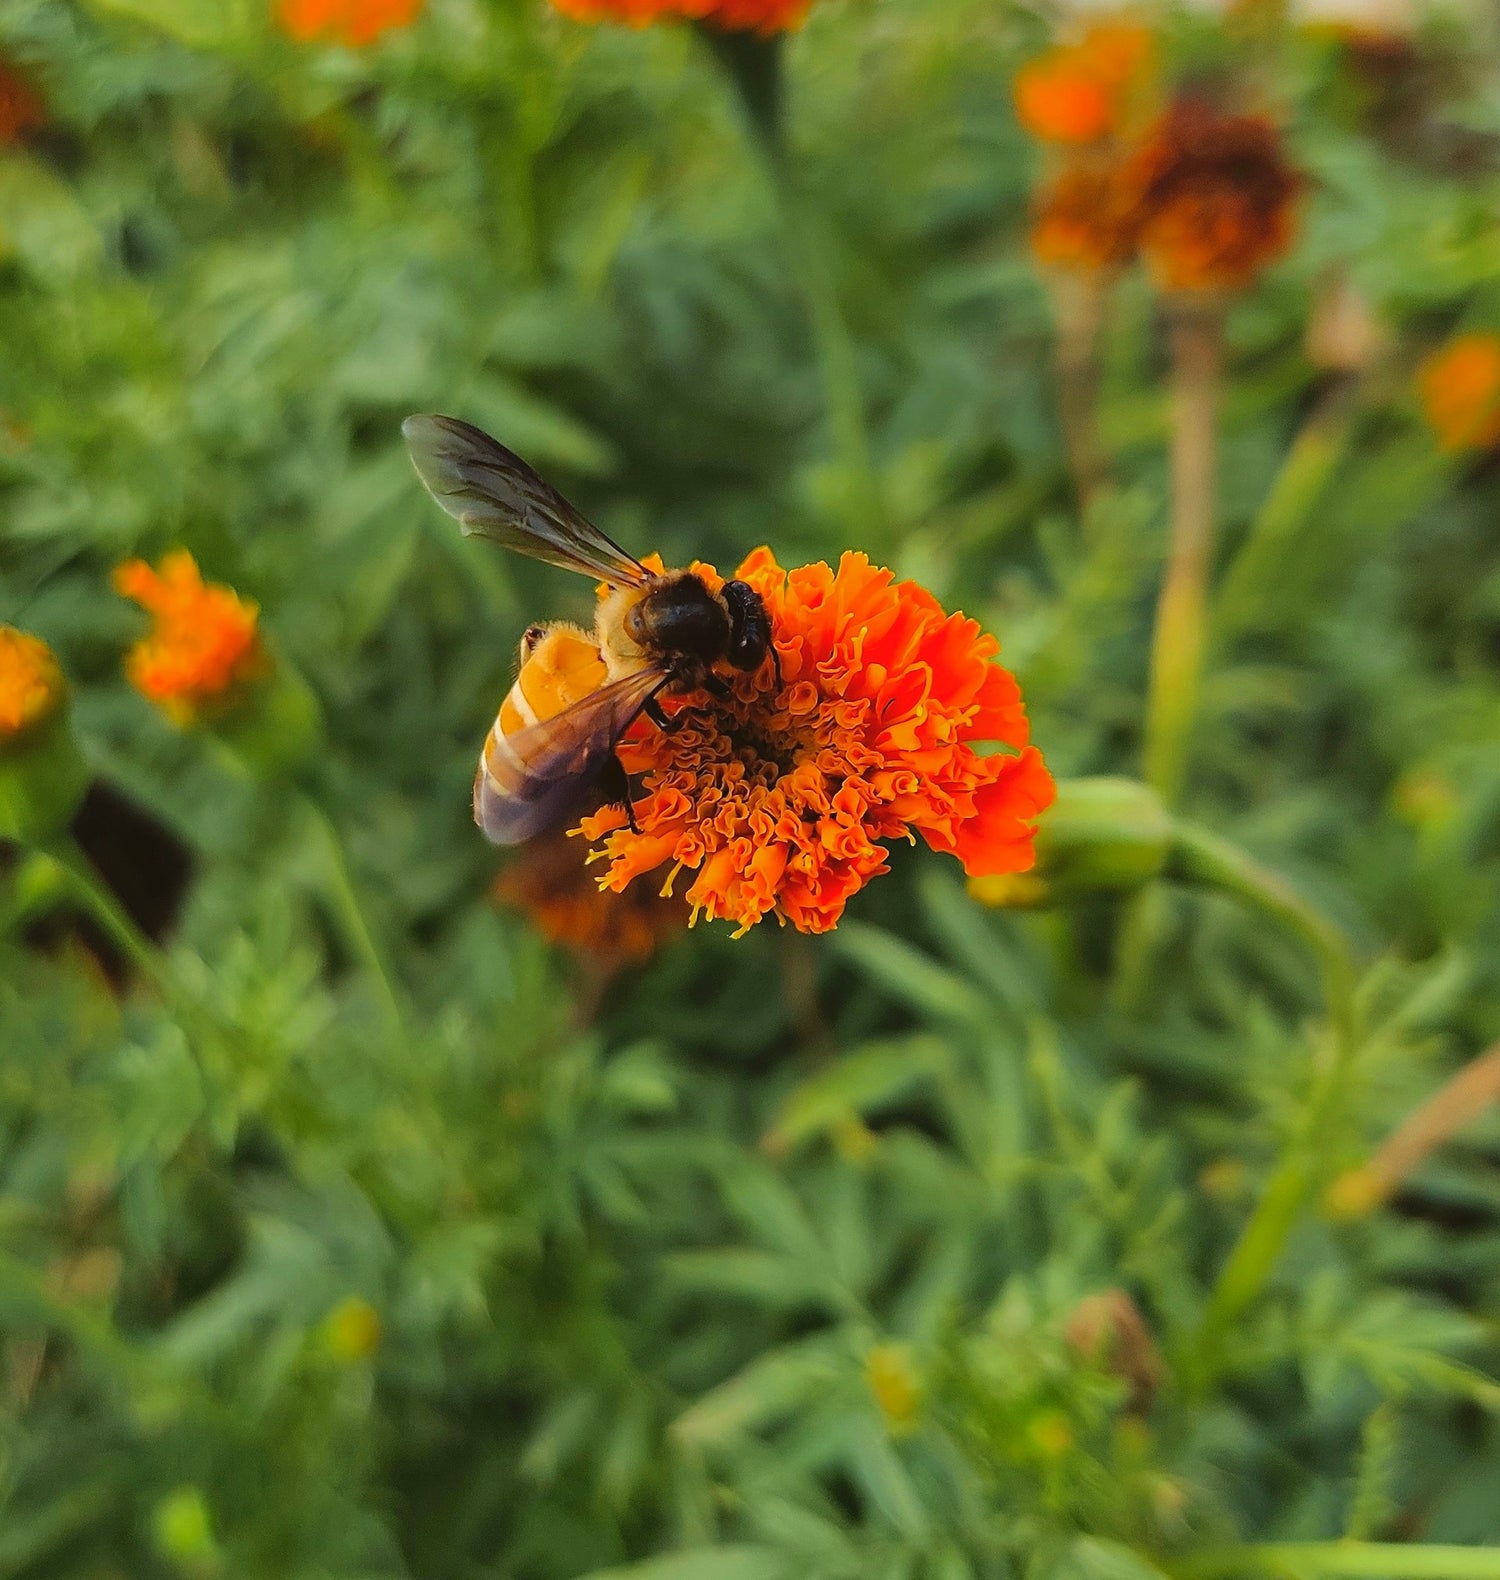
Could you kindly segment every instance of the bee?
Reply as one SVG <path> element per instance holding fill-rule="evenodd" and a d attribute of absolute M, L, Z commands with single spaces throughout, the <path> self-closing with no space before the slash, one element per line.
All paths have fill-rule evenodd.
<path fill-rule="evenodd" d="M 401 428 L 418 475 L 435 500 L 465 531 L 608 585 L 598 604 L 593 634 L 563 622 L 531 626 L 521 640 L 519 672 L 483 747 L 474 786 L 474 818 L 491 842 L 515 845 L 588 810 L 591 794 L 620 803 L 635 828 L 627 777 L 615 751 L 621 739 L 640 714 L 669 732 L 677 722 L 662 709 L 660 698 L 701 690 L 723 697 L 730 690 L 715 666 L 752 674 L 770 659 L 779 689 L 781 676 L 769 615 L 759 594 L 744 581 L 730 580 L 715 593 L 698 573 L 683 569 L 652 572 L 589 522 L 523 460 L 477 427 L 446 415 L 414 415 Z"/>

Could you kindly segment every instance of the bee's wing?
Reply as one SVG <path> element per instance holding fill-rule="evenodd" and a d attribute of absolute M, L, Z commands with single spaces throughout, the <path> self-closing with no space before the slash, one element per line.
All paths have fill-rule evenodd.
<path fill-rule="evenodd" d="M 506 736 L 496 726 L 486 743 L 474 784 L 474 818 L 492 843 L 515 845 L 587 810 L 588 796 L 620 740 L 650 698 L 665 685 L 668 677 L 661 669 L 650 668 L 604 686 L 554 716 Z"/>
<path fill-rule="evenodd" d="M 427 414 L 409 416 L 401 426 L 412 460 L 424 485 L 443 509 L 459 521 L 464 533 L 485 537 L 531 557 L 623 587 L 644 585 L 650 573 L 573 507 L 520 458 L 477 427 L 448 416 Z"/>

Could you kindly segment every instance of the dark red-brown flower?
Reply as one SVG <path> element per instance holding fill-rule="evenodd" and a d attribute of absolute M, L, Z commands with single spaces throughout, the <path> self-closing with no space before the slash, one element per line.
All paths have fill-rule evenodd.
<path fill-rule="evenodd" d="M 782 678 L 778 687 L 769 669 L 737 679 L 728 700 L 686 699 L 687 718 L 670 734 L 643 722 L 621 743 L 622 764 L 639 782 L 633 831 L 619 808 L 608 808 L 581 824 L 606 866 L 601 884 L 617 890 L 668 865 L 667 891 L 684 868 L 693 874 L 685 896 L 695 915 L 728 918 L 745 930 L 770 913 L 809 933 L 835 927 L 851 895 L 887 868 L 885 841 L 921 835 L 932 848 L 956 855 L 971 876 L 1023 870 L 1034 864 L 1034 820 L 1054 799 L 1055 786 L 1038 750 L 1029 745 L 1025 711 L 1016 679 L 995 661 L 999 644 L 963 614 L 947 615 L 929 592 L 849 552 L 836 568 L 820 563 L 785 572 L 768 549 L 759 549 L 735 573 L 760 593 L 771 617 Z M 711 566 L 695 565 L 712 587 L 723 583 Z"/>
<path fill-rule="evenodd" d="M 1223 113 L 1198 98 L 1175 102 L 1157 121 L 1130 160 L 1128 175 L 1138 205 L 1141 250 L 1162 286 L 1169 290 L 1215 291 L 1243 288 L 1267 265 L 1287 252 L 1295 236 L 1302 177 L 1288 158 L 1276 125 L 1264 115 Z"/>
<path fill-rule="evenodd" d="M 0 58 L 0 146 L 14 144 L 29 131 L 43 124 L 46 119 L 45 106 L 40 96 L 30 83 L 5 61 Z"/>
<path fill-rule="evenodd" d="M 611 21 L 639 27 L 656 21 L 676 19 L 705 22 L 724 31 L 755 31 L 766 37 L 801 25 L 813 0 L 551 0 L 556 9 L 575 20 L 592 23 Z"/>

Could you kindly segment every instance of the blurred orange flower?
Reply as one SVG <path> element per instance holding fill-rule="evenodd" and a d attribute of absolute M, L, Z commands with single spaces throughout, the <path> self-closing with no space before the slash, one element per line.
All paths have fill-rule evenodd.
<path fill-rule="evenodd" d="M 191 553 L 180 548 L 165 555 L 155 569 L 142 560 L 129 560 L 116 567 L 111 580 L 117 592 L 143 606 L 153 617 L 153 630 L 133 646 L 126 657 L 126 673 L 133 686 L 180 724 L 190 723 L 202 712 L 219 708 L 231 700 L 235 689 L 265 673 L 270 663 L 257 635 L 258 607 L 224 586 L 204 583 Z"/>
<path fill-rule="evenodd" d="M 851 895 L 888 867 L 882 841 L 920 833 L 932 848 L 957 855 L 970 876 L 1024 870 L 1034 864 L 1034 820 L 1054 800 L 1055 784 L 1029 737 L 1020 690 L 1012 675 L 994 661 L 999 644 L 963 614 L 946 615 L 929 592 L 849 552 L 834 570 L 822 562 L 786 572 L 765 547 L 754 552 L 736 574 L 760 592 L 772 620 L 783 675 L 778 688 L 769 671 L 736 678 L 731 698 L 700 708 L 688 703 L 673 734 L 642 723 L 621 743 L 621 762 L 644 782 L 634 807 L 639 833 L 626 828 L 623 809 L 607 807 L 580 825 L 608 866 L 600 885 L 620 892 L 635 878 L 671 862 L 666 891 L 683 867 L 697 873 L 685 895 L 694 915 L 732 919 L 743 932 L 770 912 L 806 932 L 835 927 Z M 985 742 L 1009 749 L 982 757 L 974 748 Z M 711 566 L 697 566 L 711 586 L 723 584 Z"/>
<path fill-rule="evenodd" d="M 340 43 L 355 48 L 367 47 L 387 32 L 411 25 L 422 11 L 423 0 L 279 0 L 277 18 L 284 32 L 298 42 Z"/>
<path fill-rule="evenodd" d="M 1045 266 L 1093 272 L 1119 267 L 1130 261 L 1136 251 L 1140 220 L 1139 207 L 1117 164 L 1111 163 L 1076 163 L 1065 170 L 1036 194 L 1031 241 L 1034 257 Z"/>
<path fill-rule="evenodd" d="M 1500 441 L 1500 336 L 1485 332 L 1473 332 L 1458 337 L 1424 363 L 1419 380 L 1419 391 L 1426 419 L 1436 434 L 1441 448 L 1450 451 L 1487 448 Z"/>
<path fill-rule="evenodd" d="M 572 19 L 590 23 L 609 21 L 641 26 L 663 19 L 701 20 L 726 31 L 755 31 L 767 36 L 800 26 L 813 0 L 551 0 L 556 9 Z"/>
<path fill-rule="evenodd" d="M 24 733 L 51 714 L 61 702 L 65 692 L 64 677 L 46 642 L 8 625 L 0 625 L 0 746 Z"/>
<path fill-rule="evenodd" d="M 12 144 L 28 131 L 43 124 L 46 119 L 45 106 L 39 94 L 7 63 L 0 59 L 0 145 Z"/>
<path fill-rule="evenodd" d="M 587 870 L 587 848 L 578 840 L 560 832 L 530 842 L 507 866 L 494 882 L 493 893 L 497 901 L 524 914 L 546 941 L 612 969 L 644 962 L 674 937 L 686 931 L 689 912 L 684 900 L 661 895 L 649 884 L 634 886 L 622 894 L 601 889 Z"/>
<path fill-rule="evenodd" d="M 1154 69 L 1155 47 L 1151 32 L 1141 25 L 1123 22 L 1104 22 L 1093 25 L 1076 43 L 1057 46 L 1023 67 L 1015 77 L 1014 92 L 1017 114 L 1023 126 L 1038 140 L 1072 144 L 1093 142 L 1121 131 L 1132 99 Z"/>
<path fill-rule="evenodd" d="M 1142 250 L 1163 288 L 1170 290 L 1228 290 L 1246 287 L 1261 269 L 1285 253 L 1295 237 L 1302 177 L 1287 158 L 1277 126 L 1265 116 L 1225 114 L 1198 99 L 1182 99 L 1160 116 L 1131 160 L 1128 175 L 1139 205 Z"/>

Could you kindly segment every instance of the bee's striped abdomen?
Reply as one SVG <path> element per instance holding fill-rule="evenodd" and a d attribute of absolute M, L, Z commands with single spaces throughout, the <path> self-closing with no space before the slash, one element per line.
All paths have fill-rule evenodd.
<path fill-rule="evenodd" d="M 522 663 L 517 677 L 500 708 L 484 746 L 474 784 L 474 811 L 476 822 L 487 830 L 496 825 L 495 810 L 500 799 L 516 794 L 524 782 L 527 766 L 508 738 L 567 709 L 601 687 L 609 677 L 594 636 L 574 626 L 560 622 L 545 628 L 538 639 L 530 632 L 522 647 Z"/>

